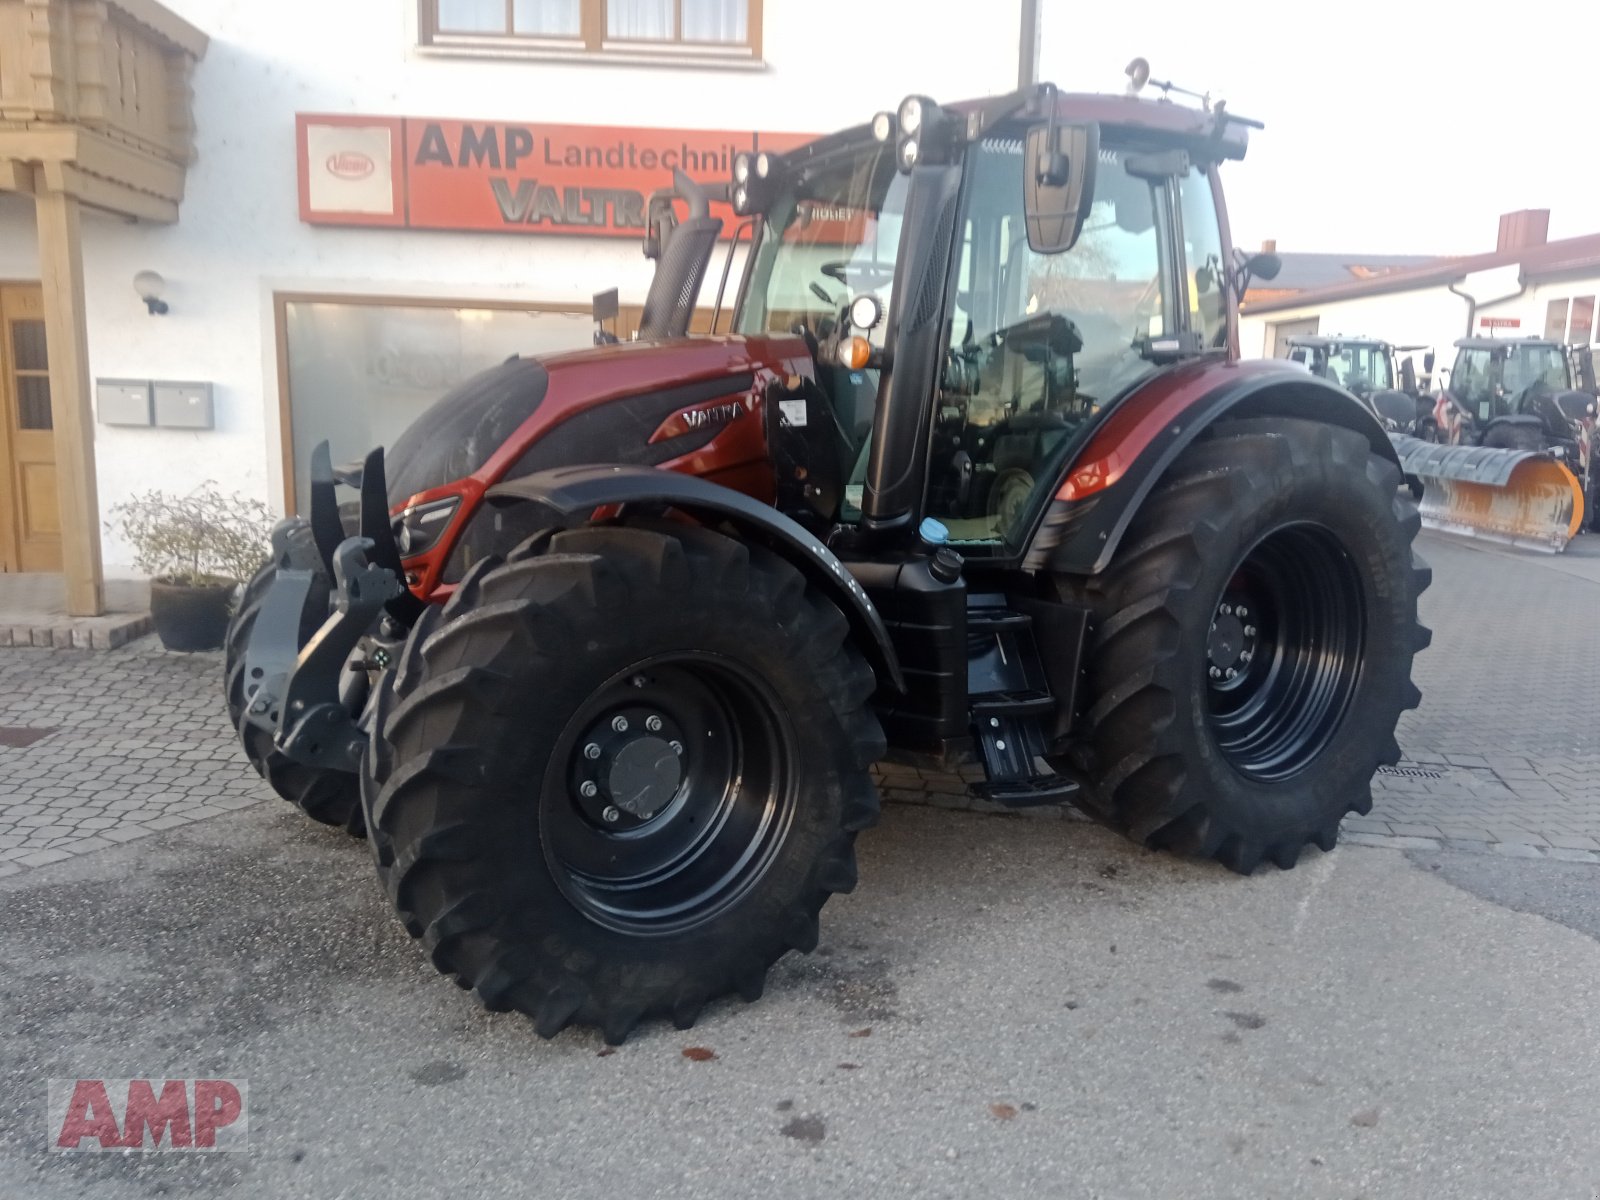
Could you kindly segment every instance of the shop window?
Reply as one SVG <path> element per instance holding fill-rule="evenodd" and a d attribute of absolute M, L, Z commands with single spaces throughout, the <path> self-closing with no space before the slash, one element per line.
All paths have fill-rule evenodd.
<path fill-rule="evenodd" d="M 593 324 L 588 312 L 397 301 L 393 302 L 312 297 L 279 297 L 278 308 L 281 404 L 286 475 L 292 479 L 291 505 L 307 512 L 309 456 L 316 443 L 328 439 L 335 463 L 359 459 L 375 446 L 388 445 L 435 401 L 463 380 L 518 353 L 524 357 L 583 347 L 592 343 Z"/>
<path fill-rule="evenodd" d="M 1595 296 L 1582 296 L 1573 299 L 1569 321 L 1567 342 L 1577 345 L 1588 345 L 1591 341 L 1595 303 Z"/>
<path fill-rule="evenodd" d="M 1562 341 L 1566 330 L 1569 300 L 1563 299 L 1548 301 L 1544 335 L 1547 340 Z"/>
<path fill-rule="evenodd" d="M 686 54 L 735 60 L 758 58 L 761 0 L 422 0 L 421 40 L 424 44 L 467 51 L 475 49 L 499 52 L 518 47 L 532 53 L 562 53 L 682 56 Z"/>

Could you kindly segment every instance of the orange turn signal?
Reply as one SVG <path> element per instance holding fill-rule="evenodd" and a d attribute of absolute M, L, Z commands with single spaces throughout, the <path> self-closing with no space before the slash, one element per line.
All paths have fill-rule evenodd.
<path fill-rule="evenodd" d="M 871 346 L 867 339 L 857 336 L 843 340 L 840 345 L 838 355 L 841 365 L 854 370 L 864 369 L 870 360 Z"/>

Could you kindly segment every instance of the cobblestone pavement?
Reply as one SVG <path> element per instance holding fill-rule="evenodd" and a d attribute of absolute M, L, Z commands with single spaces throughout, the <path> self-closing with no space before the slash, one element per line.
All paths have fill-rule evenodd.
<path fill-rule="evenodd" d="M 0 877 L 254 804 L 272 796 L 239 754 L 222 706 L 219 655 L 168 654 L 150 637 L 113 651 L 20 648 L 0 649 Z M 29 746 L 7 745 L 36 738 Z"/>
<path fill-rule="evenodd" d="M 1436 572 L 1433 587 L 1423 596 L 1423 620 L 1435 630 L 1433 646 L 1416 661 L 1424 705 L 1405 716 L 1399 733 L 1405 761 L 1379 774 L 1371 816 L 1346 820 L 1346 841 L 1420 849 L 1448 845 L 1512 855 L 1600 863 L 1600 753 L 1593 749 L 1600 640 L 1585 634 L 1600 594 L 1600 538 L 1582 537 L 1562 559 L 1495 550 L 1425 533 L 1421 548 Z M 148 638 L 110 652 L 33 648 L 0 649 L 0 877 L 275 798 L 239 755 L 221 703 L 219 655 L 170 655 Z M 984 811 L 960 776 L 886 765 L 879 772 L 887 800 Z M 1069 810 L 1043 809 L 1035 816 L 1072 816 Z"/>
<path fill-rule="evenodd" d="M 1424 695 L 1421 708 L 1403 715 L 1398 734 L 1404 758 L 1375 778 L 1373 812 L 1344 821 L 1345 841 L 1423 850 L 1445 845 L 1530 857 L 1600 863 L 1600 757 L 1595 732 L 1600 723 L 1600 639 L 1589 633 L 1600 595 L 1600 537 L 1584 534 L 1560 558 L 1507 550 L 1424 531 L 1418 548 L 1435 572 L 1433 584 L 1421 599 L 1423 622 L 1434 631 L 1432 647 L 1417 657 L 1413 674 Z M 968 797 L 964 781 L 956 776 L 885 764 L 879 778 L 889 799 L 949 807 L 990 807 Z"/>

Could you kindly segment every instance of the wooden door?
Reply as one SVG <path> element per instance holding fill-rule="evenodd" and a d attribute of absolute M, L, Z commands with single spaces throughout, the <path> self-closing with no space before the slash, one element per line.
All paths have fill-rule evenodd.
<path fill-rule="evenodd" d="M 61 571 L 62 565 L 59 504 L 42 290 L 36 285 L 0 285 L 0 499 L 5 500 L 0 516 L 0 568 L 10 571 Z"/>

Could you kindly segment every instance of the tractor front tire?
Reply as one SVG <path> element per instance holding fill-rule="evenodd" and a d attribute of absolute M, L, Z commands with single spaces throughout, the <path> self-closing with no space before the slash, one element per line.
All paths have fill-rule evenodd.
<path fill-rule="evenodd" d="M 620 1043 L 640 1020 L 660 1015 L 687 1029 L 707 1002 L 731 991 L 758 999 L 768 967 L 791 948 L 808 953 L 818 941 L 818 912 L 831 893 L 851 891 L 856 881 L 854 835 L 878 818 L 878 797 L 868 769 L 886 748 L 881 728 L 867 706 L 876 676 L 851 642 L 843 613 L 779 556 L 699 527 L 662 524 L 592 527 L 531 539 L 502 562 L 494 557 L 474 565 L 442 612 L 415 627 L 396 668 L 378 683 L 364 789 L 379 878 L 411 935 L 423 942 L 434 965 L 494 1011 L 521 1010 L 547 1038 L 573 1023 L 598 1027 L 609 1044 Z"/>
<path fill-rule="evenodd" d="M 245 652 L 259 612 L 260 605 L 278 569 L 276 564 L 268 561 L 247 584 L 230 621 L 224 645 L 224 687 L 229 715 L 249 762 L 277 794 L 320 823 L 341 828 L 353 836 L 362 837 L 366 831 L 360 800 L 360 776 L 354 773 L 315 768 L 289 759 L 276 748 L 269 734 L 245 722 Z M 308 618 L 298 636 L 302 647 L 316 631 L 318 623 Z M 331 584 L 318 578 L 324 596 L 331 592 Z M 310 537 L 309 527 L 291 535 Z"/>
<path fill-rule="evenodd" d="M 1357 433 L 1307 420 L 1232 421 L 1184 452 L 1136 516 L 1099 587 L 1096 642 L 1090 661 L 1092 745 L 1099 816 L 1147 846 L 1218 860 L 1235 871 L 1249 874 L 1264 858 L 1290 869 L 1308 842 L 1331 851 L 1344 815 L 1370 811 L 1373 772 L 1401 756 L 1394 732 L 1401 713 L 1421 702 L 1411 678 L 1412 658 L 1431 638 L 1418 621 L 1417 600 L 1432 574 L 1410 548 L 1421 523 L 1398 468 Z"/>

